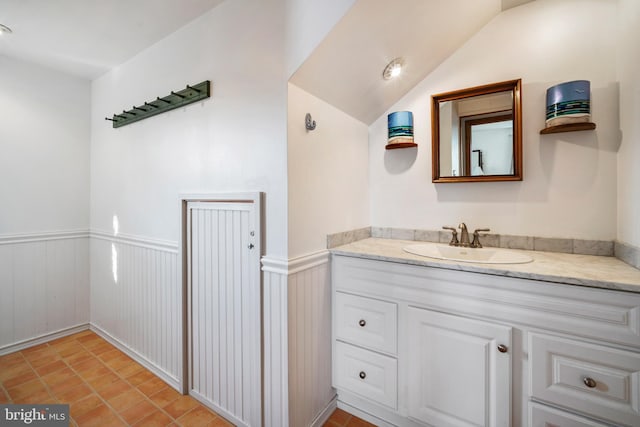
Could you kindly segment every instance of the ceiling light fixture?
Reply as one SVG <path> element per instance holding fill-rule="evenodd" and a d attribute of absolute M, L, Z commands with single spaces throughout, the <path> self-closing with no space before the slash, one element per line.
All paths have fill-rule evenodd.
<path fill-rule="evenodd" d="M 400 75 L 402 71 L 402 68 L 404 64 L 404 60 L 400 57 L 392 60 L 384 69 L 382 75 L 385 80 L 389 80 L 394 78 Z"/>
<path fill-rule="evenodd" d="M 12 31 L 9 27 L 2 24 L 0 24 L 0 34 L 8 34 L 12 33 Z"/>

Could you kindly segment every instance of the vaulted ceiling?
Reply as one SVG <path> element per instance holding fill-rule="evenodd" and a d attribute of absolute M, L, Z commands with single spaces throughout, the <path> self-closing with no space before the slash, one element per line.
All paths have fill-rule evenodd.
<path fill-rule="evenodd" d="M 369 125 L 495 16 L 505 10 L 533 0 L 356 0 L 350 9 L 335 26 L 291 78 L 291 82 Z M 35 63 L 88 79 L 93 79 L 121 64 L 224 1 L 215 0 L 0 0 L 0 23 L 10 26 L 14 33 L 8 36 L 0 36 L 0 54 Z M 401 79 L 385 81 L 380 77 L 386 64 L 396 57 L 402 57 L 406 65 Z"/>
<path fill-rule="evenodd" d="M 532 1 L 526 0 L 357 0 L 352 7 L 289 80 L 294 84 L 366 124 L 370 124 L 389 108 L 481 28 L 502 11 Z M 384 81 L 381 74 L 388 63 L 398 57 L 403 58 L 405 64 L 401 77 Z"/>

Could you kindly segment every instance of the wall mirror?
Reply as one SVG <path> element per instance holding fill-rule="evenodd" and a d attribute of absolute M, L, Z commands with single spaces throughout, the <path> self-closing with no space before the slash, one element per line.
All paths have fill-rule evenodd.
<path fill-rule="evenodd" d="M 432 96 L 432 175 L 434 183 L 504 181 L 522 181 L 522 131 L 521 80 L 517 79 L 439 94 Z"/>

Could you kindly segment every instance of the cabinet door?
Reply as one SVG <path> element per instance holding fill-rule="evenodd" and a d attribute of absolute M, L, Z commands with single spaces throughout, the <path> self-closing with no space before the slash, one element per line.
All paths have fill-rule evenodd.
<path fill-rule="evenodd" d="M 511 424 L 510 413 L 511 405 L 510 394 L 511 372 L 511 328 L 507 326 L 412 307 L 408 309 L 408 399 L 408 416 L 438 427 L 458 426 L 507 426 Z"/>

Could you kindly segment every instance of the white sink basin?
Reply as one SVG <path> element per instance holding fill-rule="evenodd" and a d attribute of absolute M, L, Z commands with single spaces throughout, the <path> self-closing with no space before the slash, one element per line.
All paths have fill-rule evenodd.
<path fill-rule="evenodd" d="M 456 247 L 443 244 L 429 243 L 421 243 L 407 246 L 403 248 L 404 251 L 418 255 L 436 259 L 474 263 L 493 264 L 516 264 L 532 262 L 533 258 L 524 253 L 509 250 L 494 248 L 472 248 Z"/>

